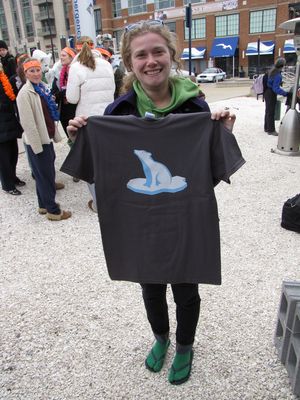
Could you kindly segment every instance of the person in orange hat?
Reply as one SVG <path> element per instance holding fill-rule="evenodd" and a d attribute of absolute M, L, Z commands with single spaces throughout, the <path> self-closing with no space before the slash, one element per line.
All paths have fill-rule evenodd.
<path fill-rule="evenodd" d="M 59 75 L 59 79 L 55 78 L 53 82 L 51 91 L 55 98 L 60 114 L 60 121 L 65 132 L 68 138 L 69 137 L 66 129 L 69 120 L 74 118 L 76 111 L 76 104 L 72 104 L 67 101 L 66 95 L 66 91 L 68 80 L 70 65 L 76 55 L 76 52 L 73 48 L 66 47 L 60 51 L 60 59 L 62 67 Z M 71 147 L 72 142 L 69 138 L 68 143 Z"/>
<path fill-rule="evenodd" d="M 56 193 L 55 176 L 55 153 L 53 143 L 62 140 L 57 128 L 57 121 L 59 121 L 59 114 L 51 93 L 48 87 L 42 81 L 42 66 L 40 61 L 33 58 L 29 58 L 22 64 L 26 79 L 26 83 L 22 87 L 17 96 L 17 104 L 20 118 L 20 122 L 24 131 L 23 135 L 24 143 L 35 179 L 38 202 L 38 214 L 45 215 L 47 219 L 53 221 L 59 221 L 67 219 L 71 217 L 71 212 L 61 210 L 60 206 L 55 200 Z"/>
<path fill-rule="evenodd" d="M 96 49 L 102 56 L 106 61 L 111 62 L 111 60 L 112 54 L 106 49 L 99 47 L 96 48 Z"/>

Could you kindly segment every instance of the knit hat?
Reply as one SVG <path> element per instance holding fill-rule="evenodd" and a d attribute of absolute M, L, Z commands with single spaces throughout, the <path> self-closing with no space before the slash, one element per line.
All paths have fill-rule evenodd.
<path fill-rule="evenodd" d="M 0 41 L 0 48 L 4 48 L 4 49 L 8 50 L 8 47 L 5 41 L 1 40 Z"/>

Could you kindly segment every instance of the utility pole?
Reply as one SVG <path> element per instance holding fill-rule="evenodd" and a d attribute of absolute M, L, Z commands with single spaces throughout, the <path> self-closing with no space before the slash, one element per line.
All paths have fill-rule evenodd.
<path fill-rule="evenodd" d="M 192 10 L 191 3 L 189 3 L 187 7 L 186 5 L 186 27 L 188 27 L 189 47 L 189 75 L 193 74 L 192 73 L 191 52 L 191 37 L 192 19 Z"/>
<path fill-rule="evenodd" d="M 48 19 L 47 20 L 50 36 L 51 47 L 52 57 L 53 63 L 55 63 L 55 56 L 53 42 L 51 27 L 50 21 L 49 6 L 48 0 L 46 0 L 47 11 L 47 15 Z"/>
<path fill-rule="evenodd" d="M 259 75 L 260 71 L 260 36 L 257 41 L 257 50 L 258 54 L 257 55 L 257 75 Z"/>

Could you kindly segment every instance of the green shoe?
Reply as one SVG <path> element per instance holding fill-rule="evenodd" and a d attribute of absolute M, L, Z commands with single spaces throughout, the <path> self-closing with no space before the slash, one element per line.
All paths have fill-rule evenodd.
<path fill-rule="evenodd" d="M 165 357 L 170 344 L 170 340 L 169 340 L 165 343 L 161 343 L 157 340 L 156 342 L 152 348 L 145 361 L 145 364 L 146 368 L 153 372 L 158 372 L 161 370 L 164 363 Z"/>
<path fill-rule="evenodd" d="M 188 380 L 190 376 L 192 365 L 193 356 L 193 352 L 192 350 L 184 354 L 176 353 L 171 367 L 169 371 L 169 374 L 168 379 L 171 384 L 178 385 L 182 384 Z"/>

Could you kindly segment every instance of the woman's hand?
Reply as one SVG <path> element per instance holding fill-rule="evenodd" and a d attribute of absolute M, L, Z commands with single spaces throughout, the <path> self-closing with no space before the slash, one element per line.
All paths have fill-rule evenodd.
<path fill-rule="evenodd" d="M 84 116 L 78 116 L 73 119 L 69 120 L 69 124 L 67 127 L 67 131 L 69 135 L 73 135 L 73 136 L 77 134 L 78 129 L 86 125 L 88 117 Z"/>
<path fill-rule="evenodd" d="M 221 120 L 224 124 L 227 129 L 231 131 L 233 130 L 233 127 L 236 119 L 236 115 L 231 113 L 230 112 L 226 107 L 225 109 L 219 110 L 221 111 L 213 112 L 211 115 L 211 119 L 214 120 Z"/>

